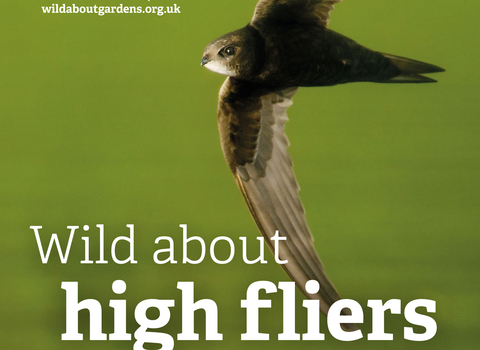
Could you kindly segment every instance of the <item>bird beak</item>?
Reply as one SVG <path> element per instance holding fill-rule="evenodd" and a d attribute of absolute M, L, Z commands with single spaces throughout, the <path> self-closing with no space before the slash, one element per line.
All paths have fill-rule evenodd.
<path fill-rule="evenodd" d="M 206 56 L 204 56 L 201 61 L 201 66 L 203 66 L 210 62 L 210 59 Z"/>

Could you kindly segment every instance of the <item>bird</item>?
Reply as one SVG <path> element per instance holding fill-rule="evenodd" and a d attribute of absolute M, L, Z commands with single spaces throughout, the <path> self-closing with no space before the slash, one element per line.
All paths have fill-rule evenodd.
<path fill-rule="evenodd" d="M 320 309 L 326 316 L 331 305 L 341 298 L 327 275 L 323 265 L 316 251 L 299 194 L 299 186 L 294 173 L 292 160 L 288 152 L 289 142 L 285 133 L 285 124 L 288 120 L 286 111 L 292 104 L 292 98 L 300 87 L 318 87 L 357 82 L 392 83 L 431 83 L 437 81 L 422 74 L 444 72 L 443 68 L 430 64 L 368 49 L 351 39 L 328 28 L 330 13 L 341 0 L 260 0 L 256 5 L 253 17 L 246 26 L 215 39 L 206 46 L 200 64 L 213 72 L 228 76 L 220 89 L 217 115 L 221 146 L 225 159 L 244 198 L 254 220 L 270 249 L 275 251 L 271 239 L 276 234 L 283 238 L 278 247 L 279 258 L 289 262 L 281 265 L 300 290 L 309 298 L 320 300 Z M 317 280 L 321 287 L 317 294 L 307 293 L 305 285 L 308 280 Z M 346 331 L 358 329 L 354 324 L 341 324 Z"/>

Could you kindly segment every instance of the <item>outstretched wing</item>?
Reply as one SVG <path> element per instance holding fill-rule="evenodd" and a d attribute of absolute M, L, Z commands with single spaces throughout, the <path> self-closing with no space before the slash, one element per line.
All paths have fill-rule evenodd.
<path fill-rule="evenodd" d="M 286 237 L 287 241 L 280 241 L 279 255 L 282 260 L 288 260 L 288 264 L 282 265 L 290 277 L 309 298 L 320 299 L 322 312 L 327 313 L 329 306 L 340 298 L 325 274 L 323 266 L 315 250 L 312 237 L 306 219 L 304 209 L 299 197 L 299 187 L 296 180 L 291 159 L 287 150 L 289 143 L 284 130 L 285 124 L 288 120 L 286 110 L 292 103 L 292 98 L 298 88 L 290 88 L 280 91 L 271 91 L 263 90 L 252 84 L 228 77 L 222 87 L 219 98 L 218 119 L 220 135 L 223 152 L 254 219 L 263 235 L 273 251 L 271 239 L 278 229 L 280 237 Z M 309 280 L 317 280 L 321 286 L 320 292 L 314 296 L 305 292 L 305 283 Z"/>
<path fill-rule="evenodd" d="M 252 26 L 260 25 L 264 23 L 272 24 L 281 22 L 283 23 L 288 22 L 317 24 L 326 27 L 330 17 L 330 12 L 334 9 L 334 5 L 342 0 L 260 0 L 256 6 L 253 18 L 251 22 Z"/>

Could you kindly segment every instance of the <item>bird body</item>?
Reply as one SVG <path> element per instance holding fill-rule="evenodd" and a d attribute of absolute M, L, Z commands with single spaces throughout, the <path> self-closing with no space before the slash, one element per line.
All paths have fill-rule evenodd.
<path fill-rule="evenodd" d="M 436 81 L 420 74 L 440 72 L 444 70 L 437 66 L 393 55 L 385 54 L 367 48 L 347 37 L 313 21 L 302 22 L 293 16 L 275 20 L 269 19 L 268 14 L 264 14 L 268 20 L 253 20 L 245 27 L 227 34 L 211 42 L 205 50 L 202 63 L 211 70 L 266 87 L 277 89 L 294 86 L 299 87 L 328 86 L 352 82 L 374 82 L 391 83 L 412 82 L 419 83 Z M 218 60 L 217 57 L 222 48 L 231 48 L 234 53 L 231 57 L 225 54 L 219 56 L 224 60 Z M 283 2 L 301 3 L 301 0 L 291 0 Z M 313 3 L 323 3 L 328 1 L 313 1 Z"/>
<path fill-rule="evenodd" d="M 289 143 L 284 130 L 288 119 L 286 111 L 299 87 L 328 86 L 352 82 L 420 83 L 436 81 L 421 74 L 439 72 L 444 70 L 434 65 L 371 50 L 342 35 L 327 28 L 330 12 L 339 0 L 260 0 L 256 7 L 253 19 L 247 26 L 222 36 L 208 44 L 204 51 L 202 65 L 211 70 L 228 76 L 220 90 L 218 109 L 218 124 L 222 149 L 227 163 L 259 229 L 268 243 L 277 232 L 283 239 L 279 245 L 279 258 L 289 262 L 281 266 L 307 297 L 321 300 L 320 308 L 326 315 L 332 304 L 341 298 L 325 273 L 323 265 L 317 254 L 299 195 L 299 190 L 288 151 Z M 306 291 L 305 284 L 309 280 L 317 280 L 321 286 L 319 293 L 310 294 Z M 344 329 L 355 330 L 357 326 L 345 324 Z"/>
<path fill-rule="evenodd" d="M 255 51 L 263 51 L 263 54 L 254 54 L 250 52 L 252 56 L 250 60 L 252 69 L 246 72 L 241 70 L 238 78 L 265 86 L 280 87 L 298 86 L 302 87 L 315 86 L 327 86 L 358 81 L 386 81 L 400 74 L 400 70 L 387 58 L 380 53 L 370 50 L 350 39 L 332 30 L 314 25 L 297 25 L 287 24 L 287 25 L 270 28 L 255 28 L 249 24 L 235 35 L 252 36 L 251 42 L 259 46 Z"/>

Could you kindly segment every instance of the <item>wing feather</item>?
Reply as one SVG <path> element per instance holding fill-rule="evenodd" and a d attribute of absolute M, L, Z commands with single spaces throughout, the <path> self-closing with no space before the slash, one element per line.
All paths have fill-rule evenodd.
<path fill-rule="evenodd" d="M 328 24 L 330 17 L 330 13 L 334 8 L 334 4 L 338 3 L 342 0 L 260 0 L 256 6 L 253 18 L 251 22 L 254 26 L 264 23 L 284 23 L 288 22 L 317 24 L 326 27 Z"/>
<path fill-rule="evenodd" d="M 285 124 L 288 120 L 286 111 L 292 103 L 292 98 L 298 88 L 290 88 L 279 91 L 262 90 L 233 78 L 227 78 L 221 90 L 219 104 L 218 117 L 220 136 L 225 157 L 255 221 L 273 252 L 272 237 L 278 232 L 281 237 L 287 237 L 286 241 L 280 241 L 279 256 L 282 260 L 289 260 L 282 267 L 307 297 L 321 300 L 321 310 L 326 314 L 331 304 L 340 299 L 334 287 L 325 274 L 323 265 L 316 252 L 306 218 L 304 208 L 299 197 L 299 187 L 293 169 L 293 165 L 288 150 L 289 142 L 285 132 Z M 259 120 L 260 125 L 255 140 L 251 140 L 255 146 L 255 156 L 249 159 L 238 157 L 244 153 L 241 148 L 246 144 L 240 131 L 243 125 L 252 125 L 251 120 Z M 321 286 L 320 292 L 316 295 L 310 295 L 305 290 L 305 283 L 309 280 L 318 280 Z M 241 126 L 231 127 L 231 123 Z M 248 137 L 253 137 L 250 129 Z"/>

